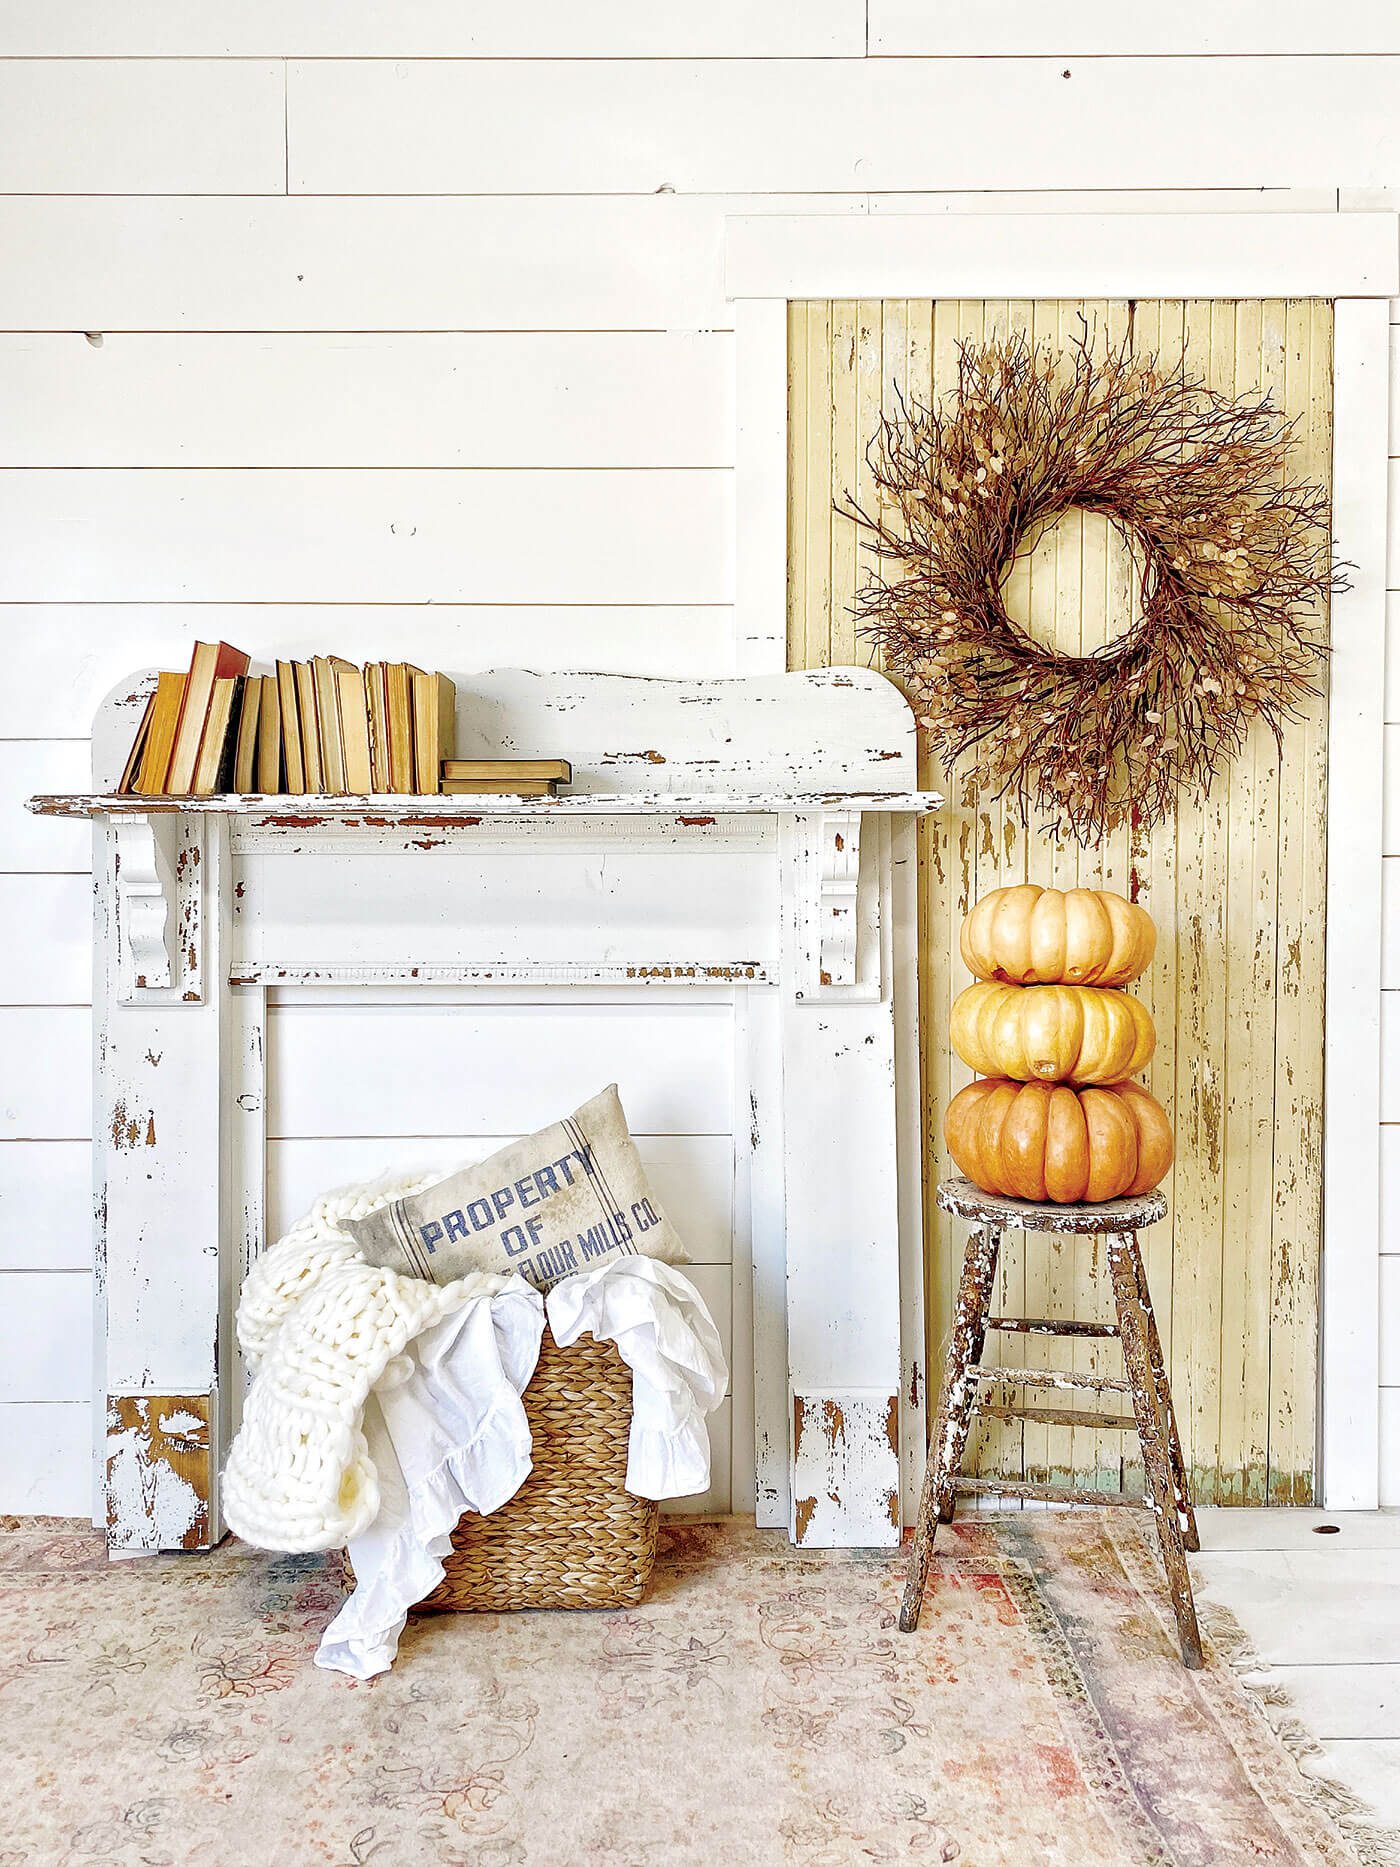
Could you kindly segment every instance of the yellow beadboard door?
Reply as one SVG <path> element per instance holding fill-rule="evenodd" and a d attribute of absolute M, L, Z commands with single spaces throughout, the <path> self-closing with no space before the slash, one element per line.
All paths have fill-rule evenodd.
<path fill-rule="evenodd" d="M 1160 934 L 1154 965 L 1136 989 L 1151 1008 L 1159 1041 L 1146 1080 L 1172 1119 L 1177 1147 L 1168 1219 L 1142 1236 L 1196 1500 L 1228 1505 L 1313 1501 L 1321 1193 L 1326 704 L 1321 698 L 1285 734 L 1282 753 L 1260 728 L 1205 802 L 1182 797 L 1173 819 L 1147 834 L 1120 831 L 1096 849 L 1056 844 L 925 753 L 922 782 L 946 793 L 947 811 L 920 829 L 920 968 L 930 1372 L 936 1389 L 964 1239 L 932 1203 L 934 1184 L 950 1170 L 940 1131 L 947 1102 L 971 1075 L 948 1048 L 949 1004 L 968 979 L 956 946 L 961 917 L 985 891 L 1011 883 L 1102 886 L 1135 896 L 1153 916 Z M 1095 345 L 1123 340 L 1170 363 L 1185 350 L 1189 370 L 1224 392 L 1266 391 L 1298 425 L 1297 476 L 1330 481 L 1332 309 L 1325 301 L 885 301 L 793 303 L 789 309 L 789 664 L 794 669 L 873 660 L 851 623 L 851 600 L 870 560 L 832 502 L 849 491 L 867 508 L 874 493 L 864 454 L 881 412 L 894 413 L 896 388 L 926 403 L 955 385 L 959 344 L 1019 331 L 1066 348 L 1085 320 Z M 1035 540 L 1006 581 L 1010 613 L 1065 652 L 1088 652 L 1122 629 L 1134 614 L 1137 582 L 1127 544 L 1099 515 L 1070 514 Z M 1121 1434 L 1028 1422 L 982 1422 L 973 1446 L 980 1471 L 1109 1489 L 1138 1480 L 1135 1441 Z M 1110 1314 L 1100 1241 L 1007 1235 L 996 1300 L 1002 1313 L 1096 1319 Z M 1121 1369 L 1118 1346 L 1001 1335 L 995 1352 L 1004 1364 Z"/>

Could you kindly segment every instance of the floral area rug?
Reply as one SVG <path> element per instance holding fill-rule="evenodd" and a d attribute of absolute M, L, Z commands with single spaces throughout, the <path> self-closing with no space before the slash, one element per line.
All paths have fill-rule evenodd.
<path fill-rule="evenodd" d="M 242 1547 L 108 1564 L 99 1537 L 66 1520 L 0 1521 L 0 1867 L 245 1867 L 662 1867 L 846 1867 L 846 1863 L 959 1862 L 964 1867 L 1222 1867 L 1230 1862 L 1308 1867 L 1395 1860 L 1394 1842 L 1305 1775 L 1222 1657 L 1229 1629 L 1199 1675 L 1180 1667 L 1160 1575 L 1138 1525 L 1106 1513 L 970 1519 L 941 1534 L 919 1632 L 895 1631 L 904 1565 L 892 1554 L 805 1553 L 739 1522 L 665 1524 L 654 1588 L 640 1608 L 612 1612 L 421 1616 L 409 1625 L 394 1672 L 365 1685 L 315 1670 L 310 1656 L 344 1589 L 339 1558 L 268 1556 Z"/>

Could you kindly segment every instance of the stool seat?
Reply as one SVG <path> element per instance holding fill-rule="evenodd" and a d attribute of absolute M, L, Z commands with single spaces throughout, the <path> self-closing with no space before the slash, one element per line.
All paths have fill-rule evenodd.
<path fill-rule="evenodd" d="M 1167 1216 L 1167 1199 L 1158 1191 L 1094 1204 L 1063 1204 L 1029 1201 L 985 1192 L 965 1178 L 955 1177 L 939 1184 L 936 1195 L 937 1206 L 953 1215 L 978 1224 L 992 1223 L 1002 1228 L 1041 1232 L 1096 1234 L 1134 1232 Z"/>
<path fill-rule="evenodd" d="M 951 1520 L 958 1490 L 1070 1503 L 1145 1507 L 1154 1517 L 1186 1666 L 1198 1669 L 1203 1655 L 1184 1552 L 1200 1548 L 1160 1338 L 1136 1236 L 1138 1229 L 1166 1216 L 1166 1200 L 1158 1191 L 1096 1204 L 1033 1202 L 987 1193 L 963 1177 L 939 1185 L 936 1204 L 974 1227 L 966 1249 L 952 1334 L 946 1353 L 942 1395 L 927 1460 L 899 1625 L 906 1633 L 917 1627 L 937 1525 Z M 973 1414 L 1115 1431 L 1137 1431 L 1147 1485 L 1143 1496 L 996 1477 L 968 1478 L 961 1471 Z M 992 1316 L 989 1312 L 1003 1230 L 1103 1236 L 1115 1308 L 1114 1323 Z M 1066 1338 L 1117 1338 L 1123 1351 L 1124 1375 L 985 1364 L 981 1360 L 988 1331 Z M 1050 1402 L 1083 1393 L 1131 1395 L 1133 1415 L 1090 1412 Z M 1012 1404 L 982 1395 L 1020 1386 L 1043 1397 Z"/>

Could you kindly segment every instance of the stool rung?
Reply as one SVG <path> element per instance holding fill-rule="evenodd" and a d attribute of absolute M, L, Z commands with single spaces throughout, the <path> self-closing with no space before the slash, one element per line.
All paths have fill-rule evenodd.
<path fill-rule="evenodd" d="M 1114 1338 L 1118 1332 L 1115 1323 L 1091 1322 L 1054 1318 L 989 1317 L 985 1325 L 986 1329 L 1007 1332 L 1090 1338 Z"/>
<path fill-rule="evenodd" d="M 1079 1388 L 1099 1392 L 1131 1393 L 1130 1384 L 1126 1377 L 1102 1375 L 1084 1372 L 980 1365 L 968 1372 L 978 1381 L 984 1384 L 1022 1385 L 1045 1389 Z"/>
<path fill-rule="evenodd" d="M 1136 1418 L 1124 1415 L 1112 1415 L 1026 1403 L 1015 1405 L 995 1405 L 975 1401 L 976 1410 L 983 1416 L 1006 1421 L 1026 1420 L 1041 1423 L 1119 1431 L 1137 1431 Z"/>
<path fill-rule="evenodd" d="M 1056 1503 L 1081 1504 L 1148 1509 L 1152 1508 L 1150 1498 L 1119 1491 L 1106 1491 L 1050 1484 L 1040 1484 L 997 1477 L 960 1478 L 955 1481 L 956 1492 L 991 1494 Z"/>

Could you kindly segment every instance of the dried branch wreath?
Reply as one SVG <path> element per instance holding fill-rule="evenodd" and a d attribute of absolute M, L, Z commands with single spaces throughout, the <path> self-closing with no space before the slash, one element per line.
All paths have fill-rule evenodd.
<path fill-rule="evenodd" d="M 1064 831 L 1091 842 L 1128 819 L 1144 827 L 1168 814 L 1183 786 L 1207 793 L 1220 766 L 1239 753 L 1256 717 L 1281 741 L 1283 726 L 1318 689 L 1326 652 L 1326 598 L 1346 582 L 1330 551 L 1328 494 L 1322 486 L 1288 482 L 1285 469 L 1295 430 L 1267 398 L 1232 400 L 1187 375 L 1183 362 L 1167 371 L 1122 346 L 1096 358 L 1086 328 L 1066 355 L 1017 337 L 960 351 L 957 391 L 941 411 L 903 401 L 873 439 L 866 455 L 881 500 L 874 515 L 847 496 L 836 508 L 859 525 L 874 553 L 901 566 L 895 575 L 873 574 L 854 609 L 945 760 L 976 752 L 972 778 Z M 1012 562 L 1047 522 L 1072 509 L 1107 514 L 1140 561 L 1140 614 L 1124 632 L 1090 655 L 1064 655 L 1035 641 L 1007 614 L 1002 589 Z"/>

